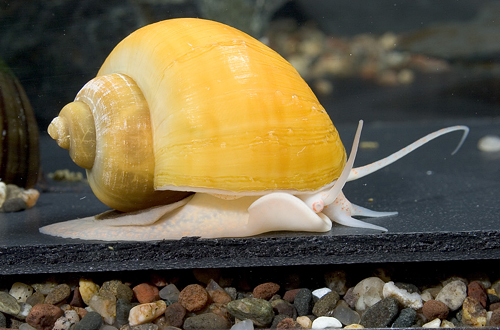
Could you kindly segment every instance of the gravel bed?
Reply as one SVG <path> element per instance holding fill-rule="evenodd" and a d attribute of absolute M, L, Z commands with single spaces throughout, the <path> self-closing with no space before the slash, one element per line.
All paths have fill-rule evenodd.
<path fill-rule="evenodd" d="M 229 329 L 242 330 L 275 328 L 279 329 L 342 328 L 471 327 L 500 327 L 500 273 L 494 267 L 495 261 L 403 263 L 355 265 L 237 268 L 91 273 L 44 274 L 0 277 L 0 329 L 73 329 L 77 330 L 150 329 Z"/>

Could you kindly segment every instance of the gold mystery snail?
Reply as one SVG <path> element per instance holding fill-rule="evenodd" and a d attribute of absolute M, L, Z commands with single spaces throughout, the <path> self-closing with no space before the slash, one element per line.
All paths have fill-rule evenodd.
<path fill-rule="evenodd" d="M 176 239 L 186 236 L 199 236 L 205 238 L 249 236 L 271 231 L 298 231 L 325 232 L 330 230 L 334 221 L 344 225 L 385 231 L 384 228 L 354 219 L 352 215 L 375 217 L 397 214 L 393 212 L 376 212 L 353 205 L 343 196 L 342 189 L 346 181 L 364 176 L 396 160 L 433 138 L 452 131 L 464 130 L 464 140 L 468 130 L 465 126 L 450 127 L 431 134 L 395 154 L 371 165 L 352 169 L 362 126 L 360 122 L 349 160 L 332 121 L 309 87 L 292 66 L 278 54 L 260 42 L 240 31 L 223 24 L 201 19 L 185 18 L 168 20 L 146 26 L 134 32 L 118 44 L 103 64 L 96 77 L 82 88 L 73 102 L 65 106 L 49 127 L 48 131 L 61 147 L 68 149 L 73 160 L 87 171 L 88 179 L 94 193 L 106 205 L 124 213 L 79 219 L 55 224 L 40 228 L 42 233 L 64 237 L 106 240 L 147 240 Z"/>

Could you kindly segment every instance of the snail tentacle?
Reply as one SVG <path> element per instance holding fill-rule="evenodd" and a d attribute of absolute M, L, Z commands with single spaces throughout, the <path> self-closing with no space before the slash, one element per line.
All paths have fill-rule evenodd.
<path fill-rule="evenodd" d="M 425 136 L 396 152 L 380 160 L 364 166 L 353 168 L 350 172 L 347 181 L 351 181 L 356 180 L 379 170 L 391 164 L 405 156 L 416 149 L 441 136 L 456 131 L 462 131 L 464 132 L 458 145 L 451 154 L 454 155 L 460 148 L 464 142 L 470 129 L 466 126 L 458 125 L 457 126 L 447 127 L 431 133 Z"/>

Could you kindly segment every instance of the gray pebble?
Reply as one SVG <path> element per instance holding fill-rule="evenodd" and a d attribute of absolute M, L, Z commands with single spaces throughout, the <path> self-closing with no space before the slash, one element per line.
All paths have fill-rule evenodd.
<path fill-rule="evenodd" d="M 132 304 L 128 301 L 124 299 L 118 299 L 116 303 L 116 322 L 121 326 L 127 324 L 128 322 L 129 313 L 132 307 Z"/>
<path fill-rule="evenodd" d="M 15 316 L 16 315 L 20 312 L 21 308 L 16 299 L 6 292 L 0 291 L 0 312 Z"/>
<path fill-rule="evenodd" d="M 358 324 L 360 321 L 360 316 L 357 312 L 350 308 L 348 304 L 343 300 L 340 300 L 334 310 L 332 316 L 340 321 L 343 325 Z"/>
<path fill-rule="evenodd" d="M 121 327 L 120 330 L 158 330 L 159 328 L 156 324 L 150 323 L 144 323 L 146 324 L 142 324 L 134 326 L 126 325 Z"/>
<path fill-rule="evenodd" d="M 176 284 L 169 284 L 160 290 L 159 293 L 160 298 L 166 301 L 167 305 L 169 305 L 173 303 L 178 302 L 179 298 L 180 291 L 178 289 L 175 285 Z"/>
<path fill-rule="evenodd" d="M 186 318 L 183 325 L 183 329 L 187 330 L 210 329 L 229 329 L 231 326 L 230 322 L 222 316 L 212 313 L 204 313 L 206 314 L 201 314 Z"/>
<path fill-rule="evenodd" d="M 395 298 L 389 297 L 383 299 L 367 309 L 361 318 L 360 324 L 367 328 L 381 328 L 388 327 L 392 323 L 393 323 L 398 314 L 399 310 L 398 302 Z"/>
<path fill-rule="evenodd" d="M 299 290 L 299 291 L 296 295 L 294 301 L 294 305 L 297 311 L 298 316 L 303 316 L 311 314 L 312 308 L 312 294 L 311 290 L 310 290 L 306 288 Z"/>
<path fill-rule="evenodd" d="M 406 308 L 402 310 L 401 311 L 399 315 L 395 321 L 392 326 L 394 328 L 406 328 L 411 327 L 414 323 L 417 316 L 417 312 L 414 309 L 410 308 Z"/>
<path fill-rule="evenodd" d="M 6 318 L 4 314 L 0 312 L 0 328 L 6 328 Z"/>
<path fill-rule="evenodd" d="M 99 330 L 103 323 L 101 315 L 96 312 L 88 312 L 76 325 L 74 329 L 75 330 Z"/>
<path fill-rule="evenodd" d="M 331 291 L 322 297 L 315 303 L 313 308 L 312 311 L 313 314 L 318 317 L 323 316 L 332 316 L 335 307 L 340 298 L 339 294 L 335 291 Z M 297 297 L 295 300 L 296 301 Z"/>
<path fill-rule="evenodd" d="M 11 198 L 13 199 L 8 199 L 3 203 L 2 208 L 3 212 L 8 213 L 12 212 L 16 212 L 24 210 L 28 207 L 27 206 L 25 202 L 22 198 Z"/>

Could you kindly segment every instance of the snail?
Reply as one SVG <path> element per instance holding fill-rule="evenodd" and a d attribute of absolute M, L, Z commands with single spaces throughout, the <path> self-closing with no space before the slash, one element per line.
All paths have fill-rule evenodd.
<path fill-rule="evenodd" d="M 396 212 L 376 212 L 351 204 L 341 192 L 345 182 L 361 177 L 389 164 L 430 140 L 446 133 L 461 130 L 465 132 L 459 145 L 464 141 L 469 128 L 462 126 L 454 126 L 432 133 L 389 157 L 364 167 L 352 169 L 360 137 L 362 120 L 359 125 L 349 157 L 330 118 L 307 84 L 287 61 L 262 43 L 238 30 L 217 22 L 191 18 L 162 21 L 140 28 L 118 44 L 105 61 L 95 78 L 87 83 L 72 102 L 65 106 L 49 126 L 48 131 L 61 147 L 68 149 L 73 161 L 85 169 L 94 194 L 105 204 L 116 210 L 98 216 L 56 223 L 39 229 L 43 233 L 63 237 L 105 240 L 157 240 L 196 236 L 207 238 L 251 236 L 270 231 L 295 231 L 326 232 L 332 228 L 332 221 L 349 226 L 385 231 L 382 227 L 355 219 L 351 215 L 374 217 L 394 215 Z"/>

